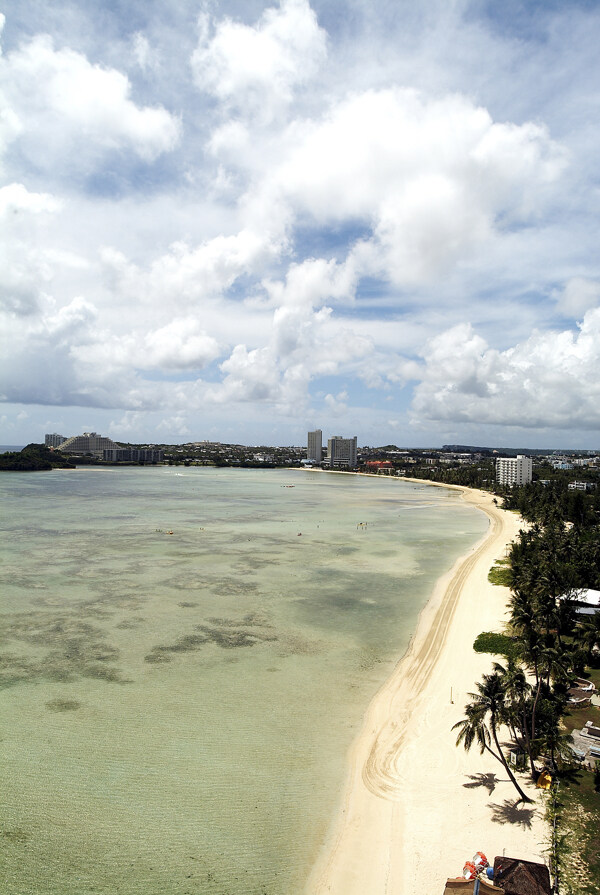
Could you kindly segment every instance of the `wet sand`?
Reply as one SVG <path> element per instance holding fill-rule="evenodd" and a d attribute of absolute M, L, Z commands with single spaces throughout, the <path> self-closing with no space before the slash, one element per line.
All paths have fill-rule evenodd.
<path fill-rule="evenodd" d="M 536 802 L 515 807 L 518 795 L 500 763 L 474 746 L 470 753 L 455 745 L 456 735 L 451 726 L 464 717 L 464 707 L 482 674 L 490 670 L 494 657 L 472 651 L 473 640 L 481 631 L 500 630 L 505 619 L 508 589 L 488 583 L 487 572 L 522 528 L 520 517 L 495 507 L 492 494 L 460 487 L 464 500 L 486 512 L 491 522 L 486 536 L 439 581 L 422 615 L 409 650 L 368 708 L 362 730 L 350 752 L 346 788 L 328 839 L 310 877 L 306 891 L 312 895 L 411 895 L 425 891 L 442 892 L 446 878 L 460 875 L 465 862 L 481 849 L 492 863 L 495 856 L 503 854 L 543 862 L 547 836 L 540 794 L 520 774 L 520 782 Z"/>

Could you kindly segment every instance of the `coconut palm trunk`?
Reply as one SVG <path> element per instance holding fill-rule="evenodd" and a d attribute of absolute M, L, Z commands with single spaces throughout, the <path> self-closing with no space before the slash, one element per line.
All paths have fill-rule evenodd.
<path fill-rule="evenodd" d="M 476 684 L 479 693 L 469 693 L 473 700 L 465 706 L 466 719 L 456 723 L 452 729 L 459 729 L 456 744 L 462 743 L 465 749 L 469 751 L 474 742 L 478 743 L 481 753 L 487 751 L 502 764 L 509 778 L 515 787 L 520 797 L 519 801 L 528 802 L 532 801 L 522 789 L 510 768 L 503 753 L 498 737 L 497 724 L 505 699 L 505 691 L 504 682 L 501 675 L 497 672 L 483 676 L 482 682 Z M 489 727 L 486 720 L 489 714 Z M 490 745 L 492 740 L 496 749 Z"/>
<path fill-rule="evenodd" d="M 489 750 L 493 755 L 501 761 L 511 781 L 517 790 L 523 802 L 530 802 L 532 801 L 521 788 L 516 778 L 511 770 L 502 750 L 498 737 L 494 717 L 492 716 L 490 724 L 492 735 L 497 750 L 497 754 L 490 749 Z"/>

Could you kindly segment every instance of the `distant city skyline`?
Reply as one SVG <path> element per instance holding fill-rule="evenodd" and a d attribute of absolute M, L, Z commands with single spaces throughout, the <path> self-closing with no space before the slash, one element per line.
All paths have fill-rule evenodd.
<path fill-rule="evenodd" d="M 357 438 L 357 450 L 383 448 L 389 445 L 395 445 L 399 450 L 434 451 L 446 450 L 450 452 L 459 447 L 476 451 L 480 449 L 493 451 L 501 457 L 504 450 L 516 455 L 529 450 L 531 454 L 555 454 L 558 458 L 563 455 L 580 453 L 584 456 L 600 456 L 600 447 L 594 448 L 542 445 L 538 447 L 527 448 L 519 444 L 449 444 L 433 443 L 422 445 L 386 441 L 379 443 L 362 442 Z M 178 440 L 160 439 L 131 439 L 106 436 L 114 441 L 124 444 L 161 445 L 238 445 L 250 448 L 274 448 L 278 447 L 303 448 L 307 451 L 306 432 L 298 442 L 278 442 L 256 441 L 245 442 L 238 439 L 227 440 L 194 438 Z M 38 434 L 26 441 L 14 442 L 2 442 L 0 446 L 7 449 L 20 448 L 30 443 L 43 444 L 47 446 L 55 447 L 52 436 L 46 433 L 43 437 Z M 327 458 L 327 444 L 322 449 L 322 461 Z M 566 463 L 563 467 L 559 464 L 556 468 L 573 468 Z M 583 460 L 575 462 L 584 463 L 587 461 Z M 64 436 L 58 436 L 65 441 Z M 554 460 L 554 466 L 559 462 Z"/>
<path fill-rule="evenodd" d="M 481 2 L 350 0 L 261 0 L 132 4 L 63 0 L 40 11 L 36 0 L 6 0 L 0 20 L 3 126 L 0 134 L 2 257 L 0 268 L 0 441 L 11 445 L 43 440 L 43 433 L 101 431 L 120 441 L 172 443 L 203 439 L 250 444 L 302 444 L 317 419 L 329 431 L 358 433 L 359 443 L 423 447 L 447 443 L 593 449 L 600 445 L 600 259 L 597 248 L 600 60 L 600 7 L 588 0 Z"/>

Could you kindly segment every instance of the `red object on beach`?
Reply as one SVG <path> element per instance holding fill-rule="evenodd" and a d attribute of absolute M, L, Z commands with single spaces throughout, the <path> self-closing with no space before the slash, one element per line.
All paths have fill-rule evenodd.
<path fill-rule="evenodd" d="M 473 862 L 467 861 L 464 866 L 462 876 L 467 880 L 472 880 L 476 878 L 478 874 L 478 870 L 476 866 Z"/>
<path fill-rule="evenodd" d="M 489 863 L 484 853 L 480 851 L 477 851 L 473 858 L 473 862 L 478 869 L 478 871 L 482 870 L 489 866 Z"/>

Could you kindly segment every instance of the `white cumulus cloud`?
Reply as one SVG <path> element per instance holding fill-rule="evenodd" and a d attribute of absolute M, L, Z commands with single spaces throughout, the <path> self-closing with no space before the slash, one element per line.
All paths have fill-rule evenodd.
<path fill-rule="evenodd" d="M 600 303 L 600 282 L 583 277 L 572 277 L 566 283 L 563 290 L 556 294 L 556 298 L 559 309 L 566 315 L 575 318 L 581 318 L 587 310 L 596 306 Z"/>
<path fill-rule="evenodd" d="M 45 212 L 53 212 L 61 208 L 61 203 L 54 197 L 47 193 L 37 193 L 28 191 L 22 183 L 13 183 L 0 188 L 0 219 L 5 218 L 10 215 L 16 215 L 23 211 L 33 214 L 39 214 Z"/>
<path fill-rule="evenodd" d="M 127 76 L 115 69 L 93 64 L 82 54 L 69 48 L 56 49 L 50 35 L 38 35 L 8 54 L 0 62 L 1 73 L 11 116 L 20 122 L 19 140 L 28 156 L 40 167 L 47 168 L 67 155 L 71 164 L 77 165 L 79 152 L 88 163 L 107 150 L 128 150 L 148 162 L 173 149 L 180 139 L 181 129 L 178 119 L 160 106 L 138 106 L 131 98 L 131 86 Z"/>
<path fill-rule="evenodd" d="M 398 285 L 428 282 L 486 241 L 495 232 L 514 224 L 524 225 L 543 207 L 546 187 L 557 179 L 566 162 L 565 153 L 540 125 L 529 123 L 519 126 L 494 122 L 488 112 L 461 95 L 432 99 L 402 87 L 361 92 L 333 105 L 320 121 L 297 121 L 291 124 L 280 142 L 281 161 L 267 173 L 246 195 L 244 203 L 249 221 L 278 223 L 283 228 L 291 228 L 298 215 L 319 227 L 361 223 L 369 233 L 353 247 L 352 256 L 358 272 L 387 276 Z M 244 164 L 243 152 L 237 162 Z"/>
<path fill-rule="evenodd" d="M 577 331 L 535 332 L 525 341 L 504 351 L 493 349 L 467 324 L 458 325 L 432 339 L 426 349 L 422 380 L 416 388 L 412 409 L 413 420 L 455 421 L 532 429 L 540 427 L 594 429 L 600 426 L 600 307 L 587 312 Z"/>
<path fill-rule="evenodd" d="M 266 121 L 291 101 L 295 88 L 311 78 L 326 55 L 326 34 L 318 25 L 316 15 L 306 0 L 281 0 L 280 6 L 266 8 L 255 26 L 249 26 L 225 17 L 215 25 L 207 13 L 202 14 L 200 20 L 200 40 L 191 60 L 196 83 L 203 90 L 214 95 L 226 104 L 244 114 L 250 112 Z"/>

